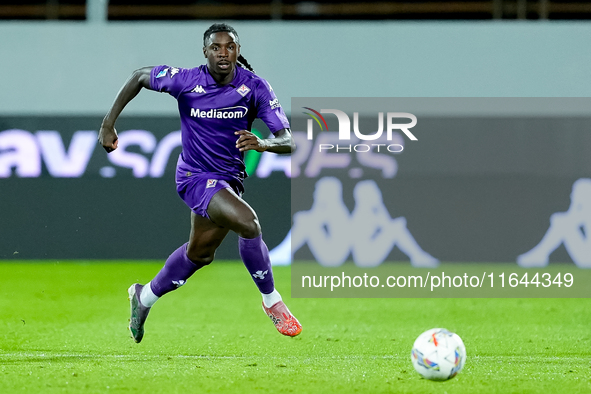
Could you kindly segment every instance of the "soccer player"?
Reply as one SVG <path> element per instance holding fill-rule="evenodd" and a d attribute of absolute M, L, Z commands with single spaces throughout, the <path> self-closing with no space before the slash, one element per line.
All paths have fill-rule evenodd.
<path fill-rule="evenodd" d="M 270 85 L 262 78 L 258 76 L 240 52 L 241 48 L 238 33 L 228 24 L 214 24 L 205 31 L 203 39 L 203 53 L 207 60 L 205 65 L 190 69 L 165 66 L 147 67 L 136 70 L 124 84 L 104 119 L 99 132 L 99 143 L 109 152 L 116 150 L 118 143 L 115 122 L 122 110 L 143 88 L 168 93 L 177 99 L 181 122 L 182 150 L 178 160 L 176 175 L 177 192 L 191 210 L 191 230 L 189 240 L 170 255 L 161 271 L 147 285 L 135 284 L 128 289 L 131 306 L 130 333 L 137 344 L 144 336 L 144 324 L 150 309 L 159 298 L 183 285 L 196 271 L 212 262 L 216 250 L 230 229 L 239 235 L 239 253 L 247 269 L 262 295 L 262 307 L 280 333 L 289 336 L 297 336 L 303 328 L 283 302 L 274 284 L 268 249 L 262 238 L 261 230 L 256 213 L 241 197 L 244 190 L 243 181 L 247 175 L 245 171 L 244 153 L 250 149 L 260 152 L 289 153 L 295 150 L 288 121 Z M 275 138 L 261 139 L 249 131 L 255 118 L 263 119 Z"/>

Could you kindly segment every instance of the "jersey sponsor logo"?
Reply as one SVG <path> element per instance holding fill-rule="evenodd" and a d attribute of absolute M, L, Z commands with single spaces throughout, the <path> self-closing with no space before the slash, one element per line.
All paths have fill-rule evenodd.
<path fill-rule="evenodd" d="M 215 187 L 217 183 L 217 179 L 208 179 L 207 181 L 206 188 L 210 188 Z"/>
<path fill-rule="evenodd" d="M 207 93 L 204 88 L 200 85 L 196 85 L 194 89 L 190 92 L 193 93 Z"/>
<path fill-rule="evenodd" d="M 275 100 L 269 100 L 269 104 L 272 110 L 276 109 L 282 106 L 280 104 L 278 98 L 273 99 Z"/>
<path fill-rule="evenodd" d="M 237 89 L 235 90 L 242 96 L 244 97 L 252 90 L 245 85 L 245 84 L 243 84 Z"/>
<path fill-rule="evenodd" d="M 229 107 L 217 109 L 202 110 L 198 108 L 191 108 L 190 116 L 198 118 L 217 119 L 227 119 L 242 118 L 246 115 L 248 111 L 247 107 L 241 106 L 235 106 L 233 107 Z"/>
<path fill-rule="evenodd" d="M 160 78 L 166 76 L 169 69 L 168 68 L 161 70 L 156 76 L 156 78 Z"/>

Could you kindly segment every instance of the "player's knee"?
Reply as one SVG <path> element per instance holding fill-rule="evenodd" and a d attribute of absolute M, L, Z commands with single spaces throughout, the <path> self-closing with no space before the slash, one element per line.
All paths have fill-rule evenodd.
<path fill-rule="evenodd" d="M 215 253 L 213 252 L 199 250 L 195 250 L 188 247 L 187 253 L 187 257 L 195 264 L 201 267 L 208 265 L 214 260 Z"/>
<path fill-rule="evenodd" d="M 243 238 L 250 239 L 258 237 L 261 233 L 261 228 L 259 223 L 258 218 L 254 217 L 255 218 L 250 218 L 246 220 L 242 220 L 240 224 L 240 230 L 238 235 Z"/>
<path fill-rule="evenodd" d="M 208 265 L 214 260 L 214 256 L 213 255 L 210 255 L 206 256 L 202 256 L 191 258 L 190 256 L 189 258 L 194 264 L 200 267 L 202 267 Z"/>

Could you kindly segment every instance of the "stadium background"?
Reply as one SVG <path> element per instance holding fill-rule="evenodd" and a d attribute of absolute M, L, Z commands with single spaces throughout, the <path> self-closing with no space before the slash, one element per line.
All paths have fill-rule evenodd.
<path fill-rule="evenodd" d="M 157 147 L 168 134 L 179 129 L 175 101 L 166 95 L 144 92 L 127 107 L 117 125 L 118 131 L 140 130 L 142 144 L 128 147 L 135 156 L 134 164 L 113 163 L 96 144 L 91 150 L 69 150 L 74 134 L 98 130 L 101 119 L 127 76 L 140 66 L 162 64 L 191 67 L 202 64 L 202 33 L 214 20 L 229 19 L 241 36 L 243 54 L 260 74 L 269 80 L 288 114 L 292 97 L 585 97 L 591 89 L 588 71 L 590 56 L 586 47 L 591 28 L 585 20 L 591 15 L 585 3 L 504 1 L 455 3 L 445 2 L 369 3 L 367 14 L 361 12 L 357 3 L 310 3 L 274 2 L 248 8 L 181 2 L 171 3 L 168 14 L 158 4 L 132 5 L 112 0 L 107 14 L 104 1 L 72 2 L 49 1 L 0 6 L 1 68 L 3 74 L 0 113 L 0 172 L 0 207 L 2 214 L 0 230 L 0 259 L 84 259 L 113 258 L 163 259 L 186 238 L 189 230 L 188 211 L 175 194 L 173 180 L 174 150 L 162 174 L 149 173 Z M 549 175 L 536 168 L 538 193 L 524 196 L 537 201 L 527 214 L 537 222 L 512 238 L 513 248 L 523 247 L 522 253 L 544 234 L 550 214 L 567 209 L 572 181 L 589 174 L 589 161 L 568 166 L 566 159 L 590 146 L 582 131 L 574 137 L 553 139 L 552 162 L 565 168 Z M 290 194 L 290 181 L 281 170 L 262 176 L 255 171 L 248 181 L 246 197 L 259 214 L 269 247 L 279 244 L 290 227 L 289 209 L 284 205 Z M 413 233 L 430 235 L 434 256 L 446 246 L 425 217 L 414 224 Z M 544 160 L 539 151 L 548 151 L 546 137 L 531 142 L 531 161 Z M 239 258 L 231 235 L 218 252 L 218 258 Z M 475 249 L 467 250 L 465 255 L 444 254 L 446 261 L 474 260 Z M 468 149 L 486 144 L 490 133 L 483 132 L 469 142 Z M 423 207 L 426 199 L 408 197 L 410 211 Z M 38 169 L 24 175 L 12 164 L 15 159 L 26 169 L 38 162 Z M 494 227 L 500 225 L 493 210 L 482 220 Z M 453 227 L 456 232 L 469 231 L 472 224 L 459 222 Z M 73 163 L 86 164 L 77 171 L 61 173 L 59 168 L 73 168 Z M 513 254 L 490 255 L 491 260 L 509 260 Z M 568 262 L 568 256 L 561 250 L 552 258 Z M 460 189 L 475 178 L 458 177 Z M 445 206 L 429 211 L 430 217 L 444 212 Z M 411 162 L 420 163 L 427 157 L 418 155 Z M 194 13 L 208 18 L 191 20 Z M 242 9 L 242 19 L 233 13 Z"/>

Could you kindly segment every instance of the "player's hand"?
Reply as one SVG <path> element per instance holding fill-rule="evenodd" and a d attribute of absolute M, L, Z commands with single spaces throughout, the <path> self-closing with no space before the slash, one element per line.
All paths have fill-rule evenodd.
<path fill-rule="evenodd" d="M 263 152 L 267 149 L 267 145 L 264 140 L 261 139 L 257 136 L 251 132 L 246 130 L 240 130 L 235 132 L 235 135 L 240 135 L 236 143 L 236 147 L 241 151 L 255 150 L 259 152 Z"/>
<path fill-rule="evenodd" d="M 118 136 L 116 131 L 114 127 L 110 126 L 101 125 L 101 127 L 99 131 L 98 140 L 105 150 L 109 153 L 117 149 L 118 143 Z"/>

